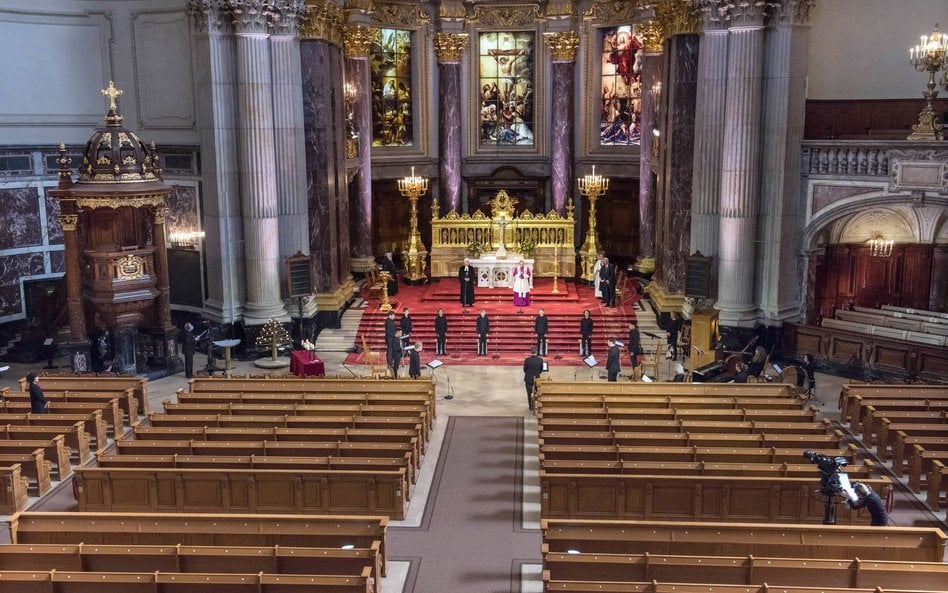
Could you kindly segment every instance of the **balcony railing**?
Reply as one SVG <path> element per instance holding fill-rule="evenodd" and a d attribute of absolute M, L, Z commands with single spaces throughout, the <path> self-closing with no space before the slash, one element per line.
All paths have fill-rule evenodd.
<path fill-rule="evenodd" d="M 943 148 L 943 143 L 912 142 L 895 140 L 813 140 L 801 142 L 802 174 L 809 176 L 881 177 L 887 177 L 890 173 L 890 151 L 929 151 L 934 148 Z"/>

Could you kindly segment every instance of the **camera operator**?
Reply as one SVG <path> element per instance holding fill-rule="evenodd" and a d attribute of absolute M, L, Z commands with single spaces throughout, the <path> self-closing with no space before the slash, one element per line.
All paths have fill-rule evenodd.
<path fill-rule="evenodd" d="M 888 522 L 888 515 L 881 497 L 867 485 L 860 482 L 853 483 L 853 490 L 857 496 L 856 500 L 849 499 L 847 502 L 849 507 L 854 510 L 863 508 L 867 508 L 871 516 L 871 526 L 886 526 Z"/>

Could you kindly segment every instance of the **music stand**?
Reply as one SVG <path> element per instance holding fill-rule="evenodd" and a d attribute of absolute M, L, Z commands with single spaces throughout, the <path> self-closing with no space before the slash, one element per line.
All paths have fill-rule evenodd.
<path fill-rule="evenodd" d="M 432 373 L 432 377 L 435 377 L 435 371 L 439 368 L 444 365 L 444 362 L 437 358 L 430 361 L 426 366 L 430 368 Z M 449 393 L 444 396 L 444 400 L 451 400 L 454 396 L 450 393 Z"/>
<path fill-rule="evenodd" d="M 594 376 L 595 372 L 593 369 L 598 365 L 598 362 L 594 355 L 591 355 L 583 359 L 584 364 L 591 369 L 590 381 L 594 380 Z"/>

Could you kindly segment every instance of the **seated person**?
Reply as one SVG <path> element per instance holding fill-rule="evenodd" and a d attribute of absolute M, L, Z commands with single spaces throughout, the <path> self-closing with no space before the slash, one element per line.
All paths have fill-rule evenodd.
<path fill-rule="evenodd" d="M 767 351 L 759 345 L 755 350 L 752 358 L 748 366 L 748 375 L 756 377 L 760 377 L 767 360 Z"/>
<path fill-rule="evenodd" d="M 737 373 L 735 374 L 734 381 L 736 383 L 748 383 L 749 368 L 748 366 L 742 362 L 737 363 Z"/>
<path fill-rule="evenodd" d="M 683 367 L 681 363 L 676 362 L 673 366 L 674 372 L 675 373 L 672 379 L 672 382 L 685 382 L 686 375 Z"/>

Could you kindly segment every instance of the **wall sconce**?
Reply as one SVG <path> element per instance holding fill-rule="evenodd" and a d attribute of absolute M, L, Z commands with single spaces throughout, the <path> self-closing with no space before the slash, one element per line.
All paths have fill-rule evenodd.
<path fill-rule="evenodd" d="M 346 114 L 346 121 L 345 119 L 346 128 L 349 138 L 355 139 L 359 137 L 359 127 L 354 114 L 354 109 L 358 96 L 357 89 L 355 85 L 348 81 L 344 83 L 343 94 L 344 103 Z"/>
<path fill-rule="evenodd" d="M 894 240 L 888 239 L 884 239 L 881 234 L 870 240 L 869 239 L 870 255 L 872 257 L 890 257 L 892 253 L 894 244 Z"/>
<path fill-rule="evenodd" d="M 177 231 L 169 233 L 169 239 L 173 248 L 186 249 L 194 250 L 205 237 L 205 231 Z"/>

